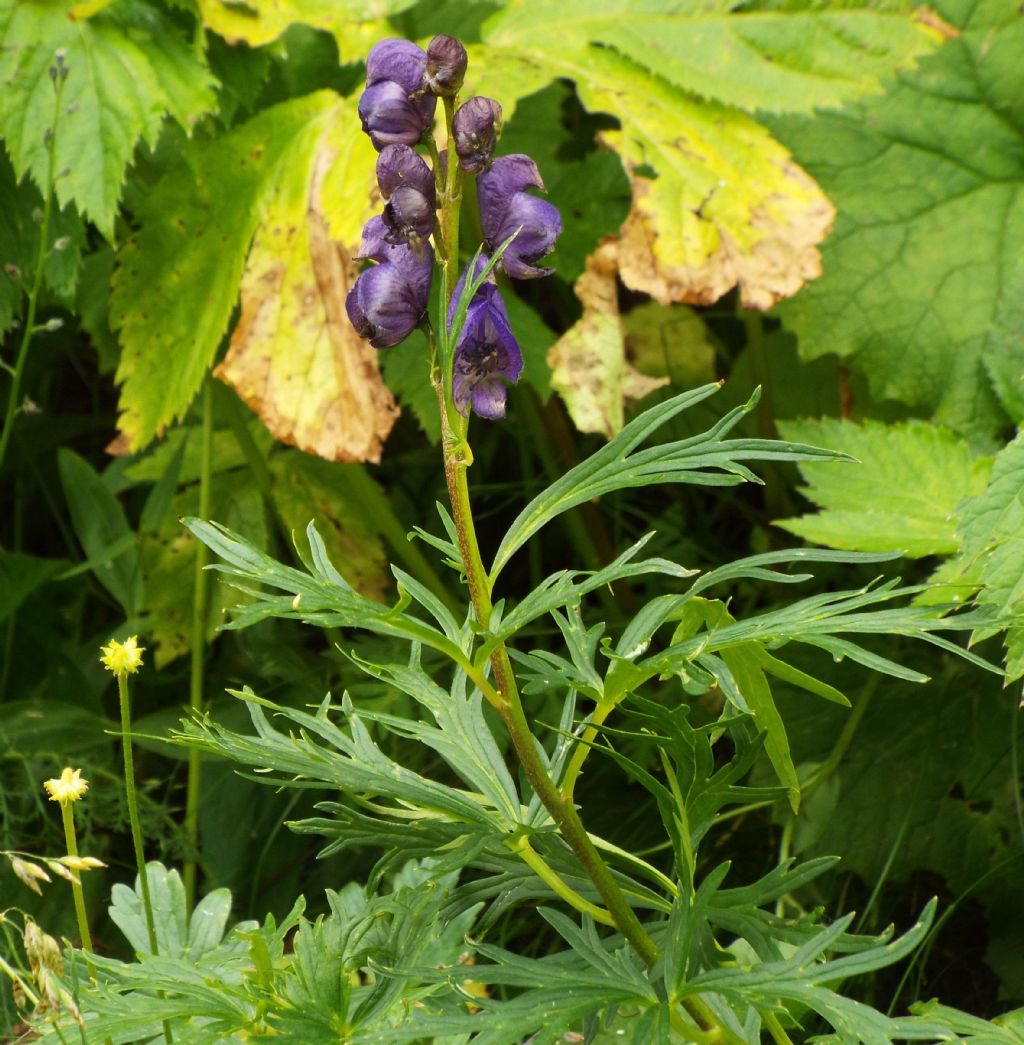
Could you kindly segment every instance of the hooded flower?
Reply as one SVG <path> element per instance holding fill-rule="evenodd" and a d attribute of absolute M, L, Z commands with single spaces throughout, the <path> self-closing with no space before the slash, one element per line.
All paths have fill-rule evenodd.
<path fill-rule="evenodd" d="M 487 170 L 478 177 L 477 184 L 481 220 L 486 250 L 493 251 L 519 228 L 518 234 L 502 257 L 500 264 L 509 276 L 519 279 L 537 278 L 551 274 L 553 269 L 536 267 L 534 263 L 551 252 L 563 225 L 557 207 L 527 193 L 528 188 L 544 189 L 539 172 L 533 160 L 521 153 L 496 158 Z"/>
<path fill-rule="evenodd" d="M 377 216 L 365 225 L 358 257 L 374 260 L 378 263 L 361 273 L 346 297 L 346 311 L 357 333 L 377 348 L 391 347 L 403 340 L 419 323 L 426 310 L 432 271 L 433 255 L 429 245 L 423 244 L 418 252 L 405 244 L 392 244 L 387 241 L 388 231 L 382 218 Z"/>
<path fill-rule="evenodd" d="M 363 129 L 370 137 L 375 148 L 379 150 L 390 144 L 413 145 L 420 141 L 433 119 L 436 102 L 436 96 L 420 91 L 428 59 L 425 51 L 409 41 L 398 39 L 385 39 L 372 48 L 367 60 L 366 89 L 360 97 L 358 109 Z"/>
<path fill-rule="evenodd" d="M 502 118 L 502 109 L 498 102 L 489 98 L 477 96 L 467 100 L 455 113 L 452 126 L 456 149 L 462 169 L 469 173 L 478 173 L 485 170 L 490 164 L 500 131 Z"/>
<path fill-rule="evenodd" d="M 382 196 L 387 202 L 382 217 L 387 230 L 387 242 L 394 244 L 407 243 L 417 251 L 433 231 L 436 205 L 436 188 L 433 174 L 423 159 L 407 145 L 389 145 L 380 152 L 376 168 L 377 179 Z"/>
<path fill-rule="evenodd" d="M 475 413 L 490 420 L 504 418 L 508 383 L 517 382 L 523 369 L 522 354 L 511 329 L 507 313 L 497 287 L 490 281 L 479 287 L 469 304 L 455 349 L 453 367 L 453 400 L 458 410 L 465 416 L 471 407 Z M 459 299 L 468 276 L 468 269 L 463 274 L 455 288 L 447 322 L 452 324 Z M 479 258 L 477 273 L 487 264 L 486 256 Z"/>

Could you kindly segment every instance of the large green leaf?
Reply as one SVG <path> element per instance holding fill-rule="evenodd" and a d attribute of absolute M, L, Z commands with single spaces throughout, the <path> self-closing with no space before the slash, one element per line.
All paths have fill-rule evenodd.
<path fill-rule="evenodd" d="M 802 353 L 807 359 L 835 352 L 865 371 L 875 394 L 931 411 L 942 422 L 974 434 L 992 435 L 1007 419 L 1024 419 L 1024 227 L 1024 33 L 1018 6 L 1008 0 L 946 0 L 937 7 L 964 31 L 885 95 L 812 120 L 789 118 L 775 122 L 776 130 L 835 202 L 839 213 L 835 233 L 824 249 L 825 276 L 780 311 L 785 322 L 799 335 Z"/>
<path fill-rule="evenodd" d="M 877 88 L 879 79 L 931 46 L 927 35 L 903 16 L 868 11 L 725 14 L 720 7 L 652 1 L 638 6 L 615 0 L 585 6 L 545 2 L 512 4 L 485 23 L 483 47 L 472 58 L 470 72 L 473 89 L 498 97 L 507 108 L 559 76 L 574 80 L 581 100 L 590 111 L 611 113 L 622 127 L 602 136 L 620 154 L 633 183 L 633 210 L 624 227 L 619 267 L 626 284 L 660 299 L 710 303 L 738 283 L 746 304 L 763 308 L 793 293 L 819 270 L 816 246 L 829 230 L 833 213 L 829 201 L 765 129 L 735 106 L 805 110 Z M 818 43 L 808 48 L 809 32 Z"/>
<path fill-rule="evenodd" d="M 156 7 L 127 0 L 112 3 L 92 19 L 74 20 L 64 3 L 0 1 L 0 129 L 19 176 L 29 170 L 38 185 L 47 185 L 49 159 L 43 133 L 55 123 L 56 192 L 62 204 L 71 201 L 111 239 L 126 169 L 136 146 L 143 139 L 151 148 L 156 142 L 164 116 L 169 114 L 189 130 L 214 106 L 213 79 L 198 53 Z M 67 76 L 60 99 L 60 112 L 55 115 L 55 97 L 50 75 L 57 51 L 62 49 Z"/>
<path fill-rule="evenodd" d="M 337 98 L 326 91 L 271 108 L 223 138 L 191 147 L 184 153 L 182 166 L 165 176 L 141 202 L 136 213 L 142 227 L 119 252 L 111 306 L 111 324 L 119 328 L 123 352 L 117 376 L 122 385 L 120 426 L 134 448 L 144 445 L 188 407 L 211 363 L 238 296 L 245 259 L 261 217 L 264 200 L 279 180 L 288 178 L 296 155 L 307 155 L 318 130 L 310 125 L 331 112 Z"/>
<path fill-rule="evenodd" d="M 821 421 L 783 422 L 778 427 L 786 439 L 825 446 L 848 454 L 857 461 L 826 464 L 804 462 L 797 465 L 807 485 L 802 492 L 820 509 L 817 513 L 780 521 L 775 524 L 812 542 L 853 551 L 900 551 L 912 557 L 955 553 L 959 548 L 956 509 L 961 500 L 983 492 L 992 466 L 992 458 L 973 458 L 966 442 L 947 430 L 920 421 L 893 425 L 871 422 L 860 424 L 827 419 Z"/>

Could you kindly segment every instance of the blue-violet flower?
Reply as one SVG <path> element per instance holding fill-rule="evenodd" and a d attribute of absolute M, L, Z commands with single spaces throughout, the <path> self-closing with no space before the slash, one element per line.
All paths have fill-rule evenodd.
<path fill-rule="evenodd" d="M 454 352 L 453 369 L 453 400 L 458 411 L 466 417 L 470 407 L 480 416 L 492 420 L 504 418 L 508 383 L 516 383 L 523 369 L 522 354 L 511 328 L 506 310 L 496 285 L 489 281 L 480 286 L 470 301 Z M 449 310 L 448 321 L 450 327 L 469 272 L 468 267 L 456 285 Z M 477 275 L 487 263 L 488 258 L 484 256 L 478 260 Z"/>
<path fill-rule="evenodd" d="M 450 97 L 455 95 L 462 86 L 468 62 L 467 52 L 461 42 L 453 37 L 442 34 L 433 38 L 428 46 L 426 67 L 423 79 L 423 88 L 436 95 Z"/>
<path fill-rule="evenodd" d="M 377 44 L 371 51 L 367 61 L 366 89 L 360 97 L 358 109 L 363 128 L 378 151 L 390 144 L 416 145 L 433 120 L 437 97 L 421 90 L 427 62 L 426 52 L 410 41 L 398 39 L 387 39 Z"/>
<path fill-rule="evenodd" d="M 486 250 L 492 252 L 519 228 L 519 233 L 503 255 L 500 264 L 509 276 L 519 279 L 537 278 L 551 274 L 553 269 L 536 267 L 534 263 L 551 251 L 562 228 L 562 221 L 558 209 L 550 203 L 527 193 L 527 188 L 545 188 L 534 160 L 520 153 L 496 158 L 487 170 L 478 176 L 477 185 L 481 221 Z"/>
<path fill-rule="evenodd" d="M 436 188 L 433 174 L 423 159 L 407 145 L 388 145 L 380 153 L 376 167 L 377 180 L 382 196 L 387 202 L 382 217 L 388 230 L 387 239 L 391 244 L 407 243 L 415 250 L 419 250 L 423 242 L 431 235 L 434 226 L 436 203 Z"/>
<path fill-rule="evenodd" d="M 426 311 L 433 264 L 433 254 L 429 244 L 423 244 L 418 252 L 405 244 L 392 244 L 387 239 L 388 231 L 381 217 L 377 215 L 366 224 L 357 258 L 373 259 L 377 264 L 361 272 L 346 298 L 346 311 L 357 333 L 377 348 L 387 348 L 397 344 L 416 328 Z"/>

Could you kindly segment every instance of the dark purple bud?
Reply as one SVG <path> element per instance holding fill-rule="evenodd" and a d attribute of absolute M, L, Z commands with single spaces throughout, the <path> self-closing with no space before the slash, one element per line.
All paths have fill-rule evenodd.
<path fill-rule="evenodd" d="M 366 86 L 370 87 L 382 81 L 391 81 L 399 84 L 407 95 L 420 90 L 427 64 L 427 54 L 420 47 L 408 40 L 399 38 L 390 38 L 381 41 L 373 47 L 367 59 Z"/>
<path fill-rule="evenodd" d="M 438 35 L 433 38 L 428 46 L 426 68 L 423 80 L 423 88 L 433 94 L 440 96 L 454 96 L 462 86 L 468 62 L 468 58 L 465 48 L 459 40 L 447 35 Z"/>
<path fill-rule="evenodd" d="M 523 370 L 522 354 L 511 329 L 507 313 L 497 287 L 493 282 L 485 282 L 477 291 L 470 302 L 455 348 L 453 366 L 453 400 L 458 410 L 465 416 L 471 407 L 479 416 L 492 420 L 504 418 L 508 383 L 517 382 Z M 450 327 L 468 275 L 468 268 L 456 286 L 449 311 L 448 322 Z M 477 274 L 489 260 L 483 256 L 478 262 Z"/>
<path fill-rule="evenodd" d="M 379 263 L 361 273 L 346 297 L 346 311 L 357 333 L 377 348 L 387 348 L 397 344 L 416 328 L 426 311 L 434 257 L 428 244 L 415 251 L 406 245 L 391 245 L 386 240 L 387 229 L 379 215 L 366 224 L 358 257 L 371 258 Z"/>
<path fill-rule="evenodd" d="M 501 128 L 502 112 L 500 104 L 492 99 L 478 96 L 468 99 L 456 112 L 453 119 L 453 134 L 462 169 L 469 173 L 479 173 L 489 167 Z"/>
<path fill-rule="evenodd" d="M 517 154 L 496 158 L 489 168 L 477 178 L 477 186 L 481 221 L 486 249 L 492 251 L 519 230 L 515 238 L 501 258 L 500 265 L 509 276 L 520 280 L 550 275 L 553 269 L 536 267 L 535 262 L 550 253 L 562 228 L 561 216 L 557 208 L 548 202 L 528 194 L 525 190 L 529 188 L 543 189 L 543 183 L 535 163 L 528 156 Z"/>
<path fill-rule="evenodd" d="M 380 150 L 389 145 L 396 144 L 414 145 L 419 142 L 433 119 L 436 98 L 427 95 L 412 100 L 401 84 L 393 80 L 380 80 L 367 88 L 360 97 L 358 108 L 363 130 L 368 134 L 375 148 Z"/>

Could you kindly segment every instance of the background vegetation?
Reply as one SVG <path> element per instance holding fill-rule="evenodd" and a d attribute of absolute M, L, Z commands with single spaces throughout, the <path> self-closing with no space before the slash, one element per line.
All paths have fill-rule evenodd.
<path fill-rule="evenodd" d="M 935 583 L 921 602 L 972 604 L 992 616 L 971 641 L 1005 676 L 890 634 L 875 635 L 870 653 L 905 666 L 900 678 L 872 674 L 835 645 L 797 662 L 852 698 L 848 710 L 781 683 L 775 691 L 804 798 L 798 816 L 782 801 L 739 812 L 715 838 L 713 855 L 756 877 L 786 856 L 843 858 L 798 896 L 803 909 L 856 910 L 859 932 L 910 924 L 932 894 L 941 914 L 913 961 L 860 982 L 859 995 L 881 1009 L 935 996 L 986 1018 L 1024 1003 L 1024 832 L 1020 792 L 1020 682 L 1024 665 L 1024 292 L 1024 17 L 1011 0 L 942 0 L 931 9 L 896 3 L 443 3 L 384 0 L 369 19 L 361 3 L 91 0 L 78 4 L 0 0 L 0 310 L 6 406 L 0 452 L 0 850 L 63 853 L 62 829 L 39 784 L 68 765 L 88 767 L 89 801 L 80 805 L 80 848 L 109 864 L 84 880 L 99 953 L 127 952 L 105 909 L 112 885 L 134 874 L 114 730 L 118 695 L 97 654 L 109 637 L 139 634 L 149 662 L 133 683 L 143 824 L 150 858 L 199 864 L 200 891 L 229 886 L 237 918 L 284 917 L 301 892 L 316 912 L 326 889 L 367 878 L 378 854 L 356 847 L 316 861 L 323 841 L 282 826 L 315 814 L 308 791 L 266 789 L 217 758 L 204 761 L 196 836 L 185 815 L 189 753 L 165 741 L 192 696 L 218 722 L 246 729 L 247 713 L 226 691 L 260 679 L 260 696 L 296 710 L 346 690 L 366 710 L 412 714 L 407 696 L 362 674 L 337 648 L 347 635 L 269 619 L 240 632 L 217 630 L 240 594 L 201 568 L 208 558 L 179 517 L 215 518 L 283 561 L 296 561 L 291 535 L 314 518 L 335 563 L 363 595 L 394 601 L 390 559 L 450 603 L 459 585 L 408 531 L 435 525 L 434 502 L 444 499 L 436 406 L 419 337 L 379 354 L 359 343 L 342 314 L 361 226 L 373 211 L 373 154 L 354 113 L 367 50 L 383 36 L 459 35 L 470 48 L 469 90 L 500 98 L 507 118 L 501 150 L 534 155 L 565 224 L 551 280 L 503 291 L 528 364 L 504 424 L 475 424 L 473 478 L 482 541 L 490 552 L 526 497 L 618 432 L 637 406 L 719 378 L 726 388 L 672 424 L 675 438 L 703 430 L 762 385 L 762 399 L 739 429 L 848 452 L 858 463 L 763 464 L 759 488 L 670 487 L 622 492 L 582 506 L 511 564 L 503 583 L 510 598 L 566 564 L 566 547 L 592 570 L 653 529 L 649 552 L 700 569 L 800 540 L 837 549 L 901 554 L 884 572 Z M 651 795 L 595 759 L 580 787 L 592 830 L 641 855 L 664 843 Z M 2 897 L 59 935 L 77 935 L 65 891 L 53 884 L 34 897 L 1 866 Z M 649 597 L 640 578 L 594 595 L 613 629 Z M 552 944 L 511 910 L 495 922 L 499 943 L 540 954 Z M 819 591 L 870 583 L 883 567 L 841 565 L 818 574 Z M 733 616 L 774 606 L 777 590 L 744 581 L 731 596 Z M 561 704 L 540 690 L 531 707 L 535 721 L 557 723 Z M 5 995 L 0 1026 L 13 1033 L 18 1016 Z M 420 771 L 438 769 L 426 747 Z"/>

